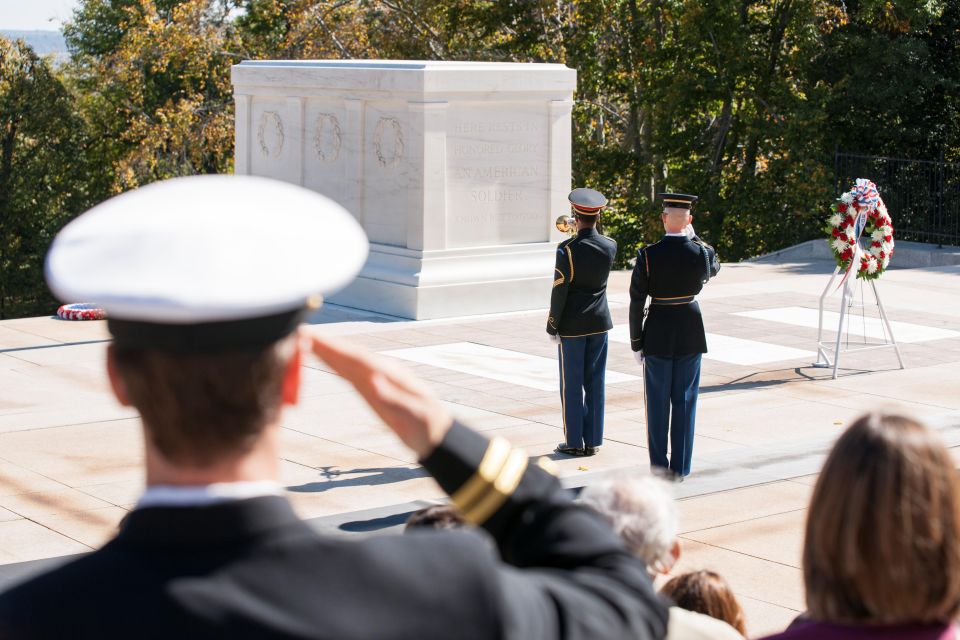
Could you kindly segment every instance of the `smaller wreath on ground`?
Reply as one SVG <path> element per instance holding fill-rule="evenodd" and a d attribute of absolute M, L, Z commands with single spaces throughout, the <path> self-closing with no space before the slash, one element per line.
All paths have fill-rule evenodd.
<path fill-rule="evenodd" d="M 94 304 L 88 303 L 76 303 L 63 305 L 57 309 L 57 317 L 64 320 L 102 320 L 106 318 L 106 314 L 103 309 Z"/>
<path fill-rule="evenodd" d="M 887 269 L 894 250 L 894 230 L 892 220 L 873 182 L 861 178 L 856 180 L 854 187 L 842 195 L 831 207 L 832 214 L 825 229 L 829 236 L 828 240 L 838 267 L 845 272 L 852 270 L 854 259 L 858 257 L 859 263 L 856 267 L 856 278 L 869 280 L 876 279 Z M 857 246 L 864 235 L 870 241 L 869 249 L 857 251 Z"/>

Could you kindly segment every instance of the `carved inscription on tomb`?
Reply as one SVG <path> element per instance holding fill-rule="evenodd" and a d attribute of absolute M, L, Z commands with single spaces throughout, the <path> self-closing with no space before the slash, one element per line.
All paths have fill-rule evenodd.
<path fill-rule="evenodd" d="M 453 246 L 533 242 L 547 240 L 548 173 L 546 115 L 530 108 L 514 111 L 501 109 L 477 108 L 452 113 L 447 135 L 447 216 L 448 242 Z"/>

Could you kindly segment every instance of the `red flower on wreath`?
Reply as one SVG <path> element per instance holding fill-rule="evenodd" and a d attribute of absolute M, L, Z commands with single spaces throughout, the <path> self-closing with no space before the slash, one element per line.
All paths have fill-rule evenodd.
<path fill-rule="evenodd" d="M 838 206 L 838 212 L 842 214 L 846 213 L 848 209 L 847 205 L 841 202 Z"/>

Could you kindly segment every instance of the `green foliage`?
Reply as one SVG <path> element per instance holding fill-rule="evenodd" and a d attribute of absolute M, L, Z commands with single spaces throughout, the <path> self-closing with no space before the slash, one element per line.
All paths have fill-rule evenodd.
<path fill-rule="evenodd" d="M 90 140 L 86 124 L 79 115 L 73 98 L 45 61 L 40 58 L 21 40 L 12 43 L 0 37 L 0 319 L 48 313 L 55 307 L 43 283 L 43 259 L 54 234 L 70 218 L 103 198 L 106 185 L 89 159 Z"/>
<path fill-rule="evenodd" d="M 64 31 L 74 59 L 65 69 L 59 104 L 81 151 L 50 159 L 53 174 L 87 177 L 80 190 L 87 194 L 121 190 L 174 175 L 231 170 L 234 134 L 229 66 L 243 59 L 360 58 L 562 62 L 579 72 L 573 113 L 573 182 L 601 190 L 612 200 L 603 224 L 621 245 L 618 267 L 630 264 L 637 248 L 662 235 L 655 193 L 668 190 L 699 194 L 695 228 L 727 260 L 740 260 L 818 236 L 837 187 L 833 182 L 834 150 L 960 161 L 960 0 L 83 0 Z M 38 256 L 56 222 L 29 240 Z M 42 210 L 75 214 L 78 200 Z M 97 166 L 96 172 L 71 168 Z"/>

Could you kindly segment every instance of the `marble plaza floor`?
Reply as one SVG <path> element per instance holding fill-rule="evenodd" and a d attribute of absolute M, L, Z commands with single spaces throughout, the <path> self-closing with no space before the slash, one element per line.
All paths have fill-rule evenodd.
<path fill-rule="evenodd" d="M 678 486 L 684 554 L 679 569 L 712 568 L 728 577 L 745 607 L 751 636 L 780 629 L 804 608 L 800 564 L 805 508 L 821 462 L 835 436 L 863 410 L 889 406 L 927 420 L 960 452 L 960 266 L 890 271 L 879 285 L 908 369 L 900 370 L 893 350 L 883 349 L 844 356 L 838 380 L 830 380 L 830 370 L 814 368 L 818 298 L 833 267 L 829 262 L 791 264 L 765 261 L 726 265 L 701 296 L 711 351 L 704 360 L 692 477 Z M 140 434 L 136 414 L 117 405 L 107 392 L 103 361 L 107 335 L 104 323 L 69 323 L 46 317 L 0 322 L 0 585 L 36 569 L 43 561 L 91 550 L 108 538 L 142 490 Z M 457 416 L 490 435 L 502 435 L 534 456 L 549 455 L 562 436 L 555 349 L 544 333 L 545 311 L 418 322 L 403 321 L 330 306 L 312 318 L 319 331 L 340 336 L 402 361 L 428 382 Z M 444 498 L 435 484 L 347 386 L 320 361 L 305 362 L 303 400 L 283 421 L 283 480 L 299 513 L 322 529 L 342 536 L 393 528 L 414 508 Z M 608 359 L 606 441 L 598 457 L 556 460 L 566 484 L 581 487 L 616 469 L 647 468 L 641 373 L 627 347 L 628 271 L 612 275 L 609 294 L 615 322 Z M 843 343 L 852 345 L 883 336 L 870 305 L 866 317 L 856 310 Z M 835 322 L 840 298 L 833 297 L 826 323 Z"/>

